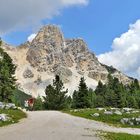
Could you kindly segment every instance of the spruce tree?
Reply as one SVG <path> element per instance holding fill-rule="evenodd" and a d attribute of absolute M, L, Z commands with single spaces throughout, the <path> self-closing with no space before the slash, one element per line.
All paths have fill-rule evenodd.
<path fill-rule="evenodd" d="M 16 80 L 14 76 L 16 68 L 17 67 L 13 64 L 12 60 L 8 54 L 0 47 L 0 101 L 5 102 L 11 102 L 11 100 L 12 94 L 15 88 L 15 84 Z M 0 41 L 0 46 L 2 42 L 3 41 Z"/>
<path fill-rule="evenodd" d="M 91 109 L 92 108 L 96 107 L 96 95 L 94 91 L 92 91 L 94 90 L 90 88 L 88 91 L 88 96 Z"/>
<path fill-rule="evenodd" d="M 63 82 L 61 81 L 59 76 L 57 74 L 55 78 L 53 81 L 53 85 L 49 85 L 47 86 L 45 91 L 46 97 L 44 97 L 46 109 L 59 110 L 64 109 L 66 106 L 66 101 L 67 97 L 66 94 L 68 91 L 69 90 L 64 90 Z"/>
<path fill-rule="evenodd" d="M 75 107 L 78 108 L 86 108 L 90 107 L 90 103 L 88 93 L 88 88 L 85 82 L 85 80 L 83 76 L 80 80 L 79 87 L 79 89 L 76 96 L 77 100 L 76 101 Z"/>
<path fill-rule="evenodd" d="M 97 86 L 95 90 L 95 93 L 98 95 L 103 95 L 104 93 L 103 94 L 104 91 L 103 90 L 104 86 L 102 82 L 100 81 L 99 81 Z"/>
<path fill-rule="evenodd" d="M 34 102 L 33 109 L 34 110 L 44 110 L 44 104 L 40 96 L 38 96 L 35 100 Z"/>

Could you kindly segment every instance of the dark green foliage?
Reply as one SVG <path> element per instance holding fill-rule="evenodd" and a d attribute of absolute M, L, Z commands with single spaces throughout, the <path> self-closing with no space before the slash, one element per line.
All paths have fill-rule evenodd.
<path fill-rule="evenodd" d="M 75 91 L 74 95 L 73 93 L 74 105 L 72 105 L 76 108 L 85 108 L 90 107 L 90 103 L 88 93 L 88 88 L 85 82 L 85 81 L 84 77 L 82 77 L 79 84 L 79 90 L 77 91 Z"/>
<path fill-rule="evenodd" d="M 103 91 L 104 86 L 102 82 L 100 81 L 99 80 L 98 85 L 96 88 L 95 93 L 99 95 L 99 93 L 102 97 L 104 94 L 104 89 Z"/>
<path fill-rule="evenodd" d="M 66 97 L 66 107 L 64 108 L 68 109 L 72 108 L 72 100 L 71 96 L 67 96 L 69 97 Z"/>
<path fill-rule="evenodd" d="M 27 100 L 33 97 L 30 95 L 28 95 L 22 91 L 21 91 L 16 88 L 13 93 L 12 98 L 12 102 L 16 104 L 16 105 L 24 108 L 25 99 L 26 100 Z"/>
<path fill-rule="evenodd" d="M 46 97 L 44 97 L 45 103 L 45 105 L 46 109 L 59 110 L 66 108 L 66 101 L 67 97 L 66 94 L 68 91 L 69 90 L 64 91 L 64 89 L 63 82 L 61 81 L 59 76 L 57 74 L 54 81 L 53 79 L 53 85 L 49 85 L 47 86 L 45 91 Z"/>
<path fill-rule="evenodd" d="M 90 105 L 91 109 L 92 108 L 96 107 L 96 102 L 97 98 L 95 92 L 94 93 L 93 89 L 90 88 L 88 91 L 88 98 Z"/>
<path fill-rule="evenodd" d="M 78 91 L 74 90 L 73 94 L 72 103 L 72 108 L 76 108 L 78 99 Z"/>
<path fill-rule="evenodd" d="M 134 80 L 130 85 L 123 85 L 117 78 L 113 78 L 110 73 L 108 76 L 108 80 L 106 84 L 103 84 L 100 80 L 94 92 L 92 89 L 88 89 L 85 82 L 84 78 L 81 78 L 78 91 L 74 91 L 73 96 L 72 104 L 72 108 L 85 108 L 92 107 L 90 108 L 97 107 L 111 107 L 120 108 L 127 107 L 136 108 L 140 108 L 140 88 L 138 80 Z"/>
<path fill-rule="evenodd" d="M 103 66 L 107 69 L 110 74 L 112 74 L 116 72 L 118 70 L 113 67 L 114 66 L 109 66 L 102 64 L 101 65 Z"/>
<path fill-rule="evenodd" d="M 15 88 L 15 82 L 16 80 L 14 76 L 16 67 L 13 63 L 12 60 L 9 55 L 5 52 L 4 51 L 1 47 L 0 50 L 0 101 L 5 102 L 11 102 L 11 97 L 13 92 Z M 1 45 L 1 40 L 0 43 Z"/>
<path fill-rule="evenodd" d="M 45 109 L 44 104 L 40 96 L 39 96 L 35 99 L 34 103 L 33 110 L 44 110 Z"/>
<path fill-rule="evenodd" d="M 132 85 L 123 85 L 122 82 L 121 84 L 117 78 L 113 78 L 110 73 L 108 76 L 108 80 L 107 84 L 103 85 L 101 81 L 99 81 L 98 85 L 95 91 L 96 97 L 96 107 L 115 107 L 120 108 L 125 107 L 140 108 L 140 88 L 138 80 L 134 80 L 131 84 Z"/>

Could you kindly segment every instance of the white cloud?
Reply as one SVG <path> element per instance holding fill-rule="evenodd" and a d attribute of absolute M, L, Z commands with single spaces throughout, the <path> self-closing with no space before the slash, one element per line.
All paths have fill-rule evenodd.
<path fill-rule="evenodd" d="M 136 76 L 134 77 L 140 78 L 140 20 L 137 20 L 135 24 L 130 25 L 129 29 L 127 32 L 122 34 L 119 38 L 115 38 L 113 42 L 112 49 L 112 51 L 102 54 L 101 53 L 98 57 L 99 61 L 105 64 L 114 66 L 115 67 L 127 74 L 131 76 Z"/>
<path fill-rule="evenodd" d="M 36 25 L 39 25 L 41 20 L 44 19 L 53 17 L 55 15 L 59 14 L 60 10 L 64 8 L 69 6 L 80 5 L 87 5 L 89 0 L 1 0 L 0 3 L 0 33 L 2 34 L 11 31 L 11 30 L 19 28 L 19 29 Z"/>
<path fill-rule="evenodd" d="M 32 42 L 32 41 L 36 36 L 36 34 L 31 34 L 28 38 L 27 40 L 30 42 Z"/>
<path fill-rule="evenodd" d="M 62 0 L 63 4 L 67 5 L 71 5 L 82 4 L 87 5 L 88 4 L 88 0 Z"/>

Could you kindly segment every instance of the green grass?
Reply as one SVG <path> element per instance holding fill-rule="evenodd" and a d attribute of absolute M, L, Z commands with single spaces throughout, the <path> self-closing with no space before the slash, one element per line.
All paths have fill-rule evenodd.
<path fill-rule="evenodd" d="M 13 93 L 12 100 L 13 104 L 14 102 L 16 106 L 20 106 L 20 107 L 24 108 L 24 106 L 25 100 L 26 100 L 32 97 L 31 95 L 28 95 L 22 91 L 18 90 L 20 89 L 15 89 Z"/>
<path fill-rule="evenodd" d="M 140 135 L 133 135 L 122 133 L 107 133 L 102 135 L 105 139 L 106 140 L 140 140 Z"/>
<path fill-rule="evenodd" d="M 132 126 L 128 125 L 124 125 L 119 121 L 123 118 L 127 118 L 138 117 L 140 116 L 140 113 L 128 114 L 124 113 L 122 116 L 113 114 L 114 115 L 106 115 L 105 116 L 104 111 L 99 111 L 96 109 L 82 109 L 79 111 L 75 112 L 71 110 L 72 111 L 68 110 L 70 111 L 64 111 L 64 112 L 72 115 L 81 117 L 93 120 L 99 121 L 110 124 L 110 125 L 114 125 L 118 127 L 127 127 L 140 128 L 140 125 L 139 125 L 135 126 L 137 125 Z M 90 115 L 95 113 L 99 113 L 101 115 L 98 117 L 94 117 Z"/>
<path fill-rule="evenodd" d="M 0 114 L 2 114 L 3 113 L 9 115 L 7 116 L 11 118 L 11 120 L 9 121 L 5 121 L 7 122 L 0 121 L 0 127 L 7 125 L 8 125 L 19 122 L 20 119 L 28 117 L 26 115 L 26 113 L 25 113 L 20 110 L 13 110 L 9 109 L 11 110 L 0 110 Z"/>

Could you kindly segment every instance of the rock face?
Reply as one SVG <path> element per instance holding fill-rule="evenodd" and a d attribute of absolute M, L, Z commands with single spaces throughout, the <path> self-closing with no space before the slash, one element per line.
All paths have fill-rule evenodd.
<path fill-rule="evenodd" d="M 99 80 L 106 82 L 108 73 L 111 71 L 113 76 L 119 78 L 119 80 L 126 84 L 130 83 L 131 79 L 115 69 L 101 64 L 98 60 L 95 55 L 89 51 L 87 46 L 83 39 L 77 38 L 79 39 L 65 39 L 60 29 L 56 26 L 52 25 L 42 27 L 35 37 L 31 43 L 27 42 L 15 48 L 3 43 L 3 47 L 12 58 L 15 64 L 17 65 L 16 76 L 18 80 L 19 87 L 26 92 L 35 96 L 39 94 L 44 95 L 44 90 L 47 85 L 52 82 L 52 80 L 56 74 L 59 75 L 65 84 L 66 88 L 68 88 L 70 93 L 77 88 L 81 76 L 85 77 L 87 84 L 90 88 L 95 88 Z"/>
<path fill-rule="evenodd" d="M 24 78 L 33 78 L 34 76 L 34 75 L 31 70 L 27 68 L 24 72 L 23 75 Z"/>

